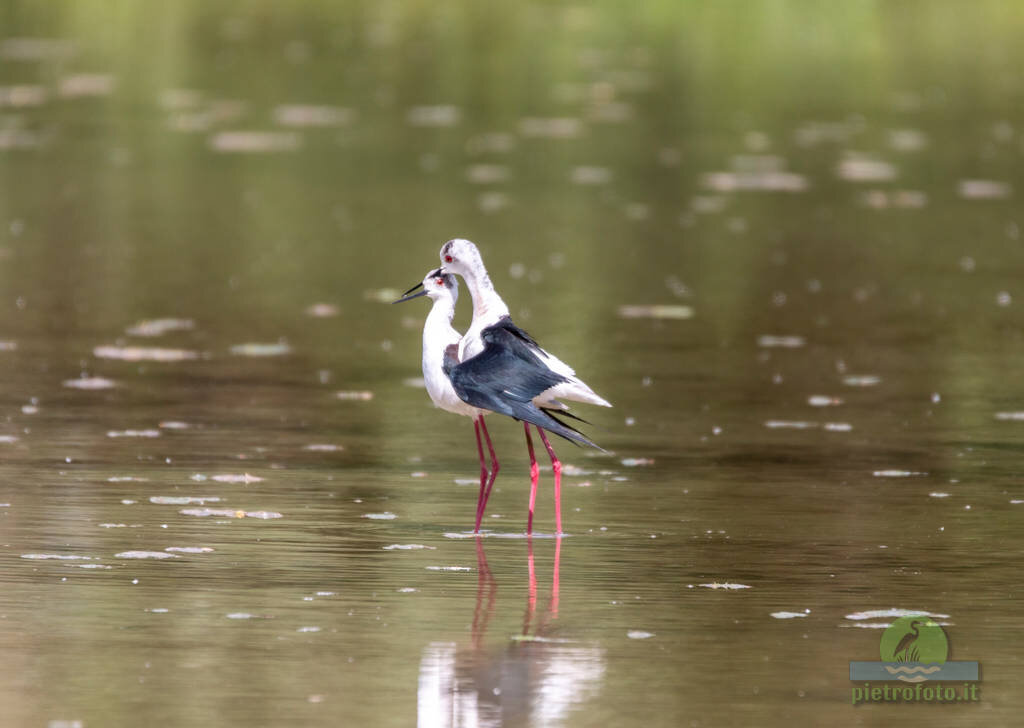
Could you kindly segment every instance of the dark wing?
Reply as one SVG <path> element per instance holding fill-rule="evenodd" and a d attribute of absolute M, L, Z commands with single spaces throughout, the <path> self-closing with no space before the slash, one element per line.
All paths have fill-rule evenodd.
<path fill-rule="evenodd" d="M 535 406 L 531 400 L 545 391 L 568 380 L 545 366 L 530 349 L 537 344 L 527 335 L 506 318 L 480 332 L 485 348 L 480 354 L 450 368 L 449 377 L 458 396 L 470 405 L 500 413 L 538 426 L 573 442 L 600 448 L 576 430 Z"/>

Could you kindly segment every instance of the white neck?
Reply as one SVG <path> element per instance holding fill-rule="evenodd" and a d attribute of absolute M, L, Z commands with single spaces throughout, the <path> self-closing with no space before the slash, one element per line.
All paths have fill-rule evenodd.
<path fill-rule="evenodd" d="M 477 266 L 463 275 L 470 292 L 473 303 L 473 324 L 488 322 L 493 323 L 503 316 L 509 315 L 508 307 L 496 291 L 481 261 Z"/>
<path fill-rule="evenodd" d="M 445 348 L 451 344 L 460 342 L 461 335 L 451 324 L 455 311 L 454 303 L 450 298 L 442 297 L 434 301 L 424 325 L 423 334 L 423 358 L 425 374 L 428 366 L 439 367 L 443 360 Z"/>

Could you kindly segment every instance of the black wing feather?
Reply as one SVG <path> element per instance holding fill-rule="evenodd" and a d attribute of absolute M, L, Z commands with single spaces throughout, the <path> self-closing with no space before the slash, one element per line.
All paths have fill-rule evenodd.
<path fill-rule="evenodd" d="M 579 432 L 534 405 L 532 399 L 554 386 L 567 381 L 566 377 L 554 372 L 541 362 L 531 348 L 537 346 L 533 340 L 506 317 L 494 325 L 486 328 L 480 333 L 485 349 L 479 354 L 449 369 L 449 377 L 458 396 L 470 405 L 500 413 L 538 426 L 575 443 L 600 448 Z"/>

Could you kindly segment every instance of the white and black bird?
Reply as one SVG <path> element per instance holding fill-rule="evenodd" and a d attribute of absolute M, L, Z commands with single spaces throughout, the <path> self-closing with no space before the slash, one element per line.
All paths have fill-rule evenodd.
<path fill-rule="evenodd" d="M 464 278 L 473 301 L 473 318 L 469 328 L 456 347 L 449 344 L 444 366 L 455 392 L 466 404 L 506 414 L 522 421 L 531 463 L 531 486 L 527 532 L 531 534 L 539 472 L 528 424 L 535 425 L 551 460 L 554 477 L 557 533 L 562 534 L 560 505 L 561 465 L 544 431 L 548 430 L 579 444 L 598 447 L 572 427 L 557 419 L 555 413 L 573 417 L 562 400 L 576 401 L 610 407 L 610 403 L 598 395 L 576 375 L 571 367 L 539 346 L 528 334 L 513 323 L 507 306 L 493 286 L 476 245 L 465 239 L 452 239 L 441 247 L 442 274 L 458 274 Z M 483 509 L 489 492 L 484 494 Z"/>
<path fill-rule="evenodd" d="M 479 530 L 488 497 L 500 468 L 483 416 L 490 412 L 498 412 L 549 430 L 574 442 L 596 446 L 573 428 L 557 420 L 545 409 L 532 404 L 532 393 L 549 387 L 557 380 L 531 366 L 524 367 L 518 360 L 524 353 L 515 341 L 522 336 L 529 337 L 515 327 L 491 327 L 484 334 L 485 340 L 502 343 L 485 349 L 464 367 L 459 364 L 458 351 L 462 336 L 451 324 L 458 296 L 458 285 L 455 276 L 438 269 L 429 274 L 395 303 L 405 302 L 426 295 L 434 301 L 423 328 L 422 370 L 428 394 L 436 406 L 450 412 L 473 418 L 481 469 L 481 483 L 476 515 L 475 532 Z M 452 377 L 453 373 L 461 389 L 476 401 L 469 404 L 462 392 L 457 393 Z M 507 382 L 502 394 L 496 394 L 495 376 Z M 486 442 L 491 463 L 489 468 L 485 462 L 481 434 Z M 532 531 L 532 517 L 527 526 Z"/>

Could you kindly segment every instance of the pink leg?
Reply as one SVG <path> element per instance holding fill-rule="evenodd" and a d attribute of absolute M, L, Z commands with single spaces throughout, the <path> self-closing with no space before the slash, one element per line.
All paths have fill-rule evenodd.
<path fill-rule="evenodd" d="M 543 430 L 539 427 L 537 428 L 543 443 L 551 459 L 554 476 L 554 488 L 556 512 L 556 534 L 561 536 L 562 532 L 560 502 L 560 490 L 562 465 L 555 453 Z"/>
<path fill-rule="evenodd" d="M 491 464 L 490 476 L 484 489 L 482 484 L 482 500 L 478 504 L 478 508 L 474 533 L 478 533 L 490 494 L 495 480 L 500 468 L 484 419 L 482 414 L 478 419 L 479 424 L 488 448 Z"/>
<path fill-rule="evenodd" d="M 524 429 L 530 460 L 530 471 L 531 487 L 529 501 L 528 523 L 527 528 L 527 535 L 531 535 L 537 489 L 539 477 L 539 467 L 536 461 L 528 423 L 524 423 Z"/>
<path fill-rule="evenodd" d="M 483 447 L 481 439 L 480 426 L 482 420 L 482 416 L 474 419 L 474 428 L 481 468 L 480 481 L 480 487 L 477 506 L 478 522 L 479 524 L 479 516 L 484 498 L 487 479 L 489 472 L 484 457 Z"/>

